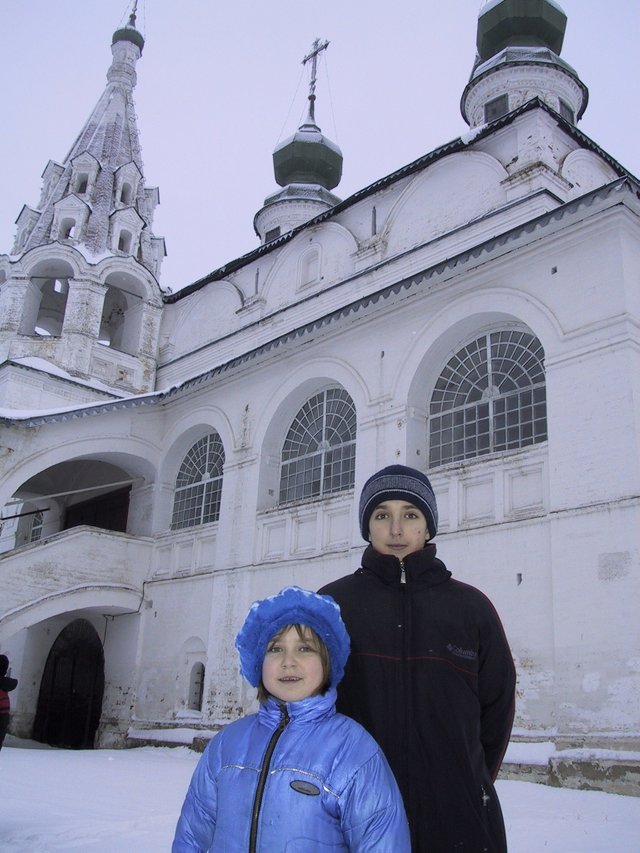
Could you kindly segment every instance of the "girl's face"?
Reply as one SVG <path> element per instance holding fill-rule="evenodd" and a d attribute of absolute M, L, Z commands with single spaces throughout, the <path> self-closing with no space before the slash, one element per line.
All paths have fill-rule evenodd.
<path fill-rule="evenodd" d="M 296 627 L 292 625 L 288 630 L 273 638 L 268 645 L 263 662 L 262 671 L 262 681 L 267 692 L 283 702 L 292 702 L 302 700 L 318 693 L 325 682 L 325 674 L 317 642 L 313 639 L 309 629 L 303 625 L 301 638 Z"/>
<path fill-rule="evenodd" d="M 393 554 L 401 560 L 409 554 L 422 549 L 429 537 L 426 518 L 420 509 L 411 504 L 401 500 L 387 500 L 375 508 L 370 518 L 369 525 L 369 539 L 373 547 L 380 553 L 388 555 Z"/>

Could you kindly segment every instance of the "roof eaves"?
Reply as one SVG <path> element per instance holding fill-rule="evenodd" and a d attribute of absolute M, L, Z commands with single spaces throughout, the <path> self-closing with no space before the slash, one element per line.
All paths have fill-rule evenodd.
<path fill-rule="evenodd" d="M 345 318 L 390 297 L 433 278 L 516 240 L 525 233 L 529 234 L 548 224 L 582 208 L 592 206 L 598 198 L 603 198 L 626 187 L 640 198 L 640 181 L 632 175 L 626 174 L 614 181 L 485 241 L 407 278 L 383 288 L 311 321 L 238 356 L 168 389 L 139 396 L 100 404 L 90 404 L 81 408 L 24 417 L 13 417 L 0 414 L 0 423 L 10 425 L 38 426 L 42 424 L 70 420 L 124 409 L 158 405 L 232 369 L 328 325 L 339 319 Z"/>
<path fill-rule="evenodd" d="M 404 178 L 422 170 L 445 156 L 464 150 L 474 143 L 512 123 L 518 116 L 535 109 L 542 109 L 558 121 L 559 126 L 573 138 L 603 158 L 620 176 L 627 175 L 634 178 L 632 174 L 581 131 L 546 104 L 540 98 L 536 97 L 501 117 L 479 128 L 472 138 L 468 138 L 468 134 L 454 139 L 354 193 L 346 199 L 283 235 L 233 260 L 172 294 L 163 294 L 163 302 L 174 303 L 199 290 L 206 285 L 222 279 L 267 254 L 284 245 L 304 230 L 332 218 L 362 200 Z"/>

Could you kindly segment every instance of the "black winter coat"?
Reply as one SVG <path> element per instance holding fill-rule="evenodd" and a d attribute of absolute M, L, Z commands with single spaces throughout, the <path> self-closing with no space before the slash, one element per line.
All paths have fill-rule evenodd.
<path fill-rule="evenodd" d="M 478 590 L 456 580 L 437 557 L 435 545 L 429 544 L 421 551 L 408 555 L 401 564 L 397 557 L 382 555 L 370 546 L 365 551 L 361 569 L 320 589 L 337 601 L 351 639 L 351 654 L 338 693 L 338 710 L 360 722 L 380 744 L 397 779 L 411 824 L 413 853 L 503 853 L 506 849 L 504 823 L 494 784 L 509 738 L 514 715 L 515 673 L 512 657 L 499 617 L 489 599 Z"/>

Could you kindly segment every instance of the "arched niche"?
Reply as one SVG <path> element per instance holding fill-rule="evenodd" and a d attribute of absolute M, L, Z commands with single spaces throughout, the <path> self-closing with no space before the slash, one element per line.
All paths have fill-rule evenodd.
<path fill-rule="evenodd" d="M 19 330 L 22 335 L 58 336 L 62 333 L 69 289 L 69 279 L 73 277 L 74 271 L 70 264 L 63 259 L 47 258 L 34 265 L 29 272 L 29 283 L 25 295 L 21 320 Z"/>
<path fill-rule="evenodd" d="M 578 197 L 615 180 L 618 176 L 611 166 L 595 153 L 584 149 L 577 149 L 570 153 L 563 162 L 561 171 L 562 177 L 569 182 L 572 186 L 567 198 L 570 199 Z"/>
<path fill-rule="evenodd" d="M 501 183 L 507 176 L 505 169 L 495 158 L 480 152 L 467 151 L 453 154 L 440 160 L 417 174 L 401 194 L 384 225 L 383 236 L 387 243 L 387 252 L 391 254 L 434 239 L 492 211 L 506 203 L 506 193 Z"/>

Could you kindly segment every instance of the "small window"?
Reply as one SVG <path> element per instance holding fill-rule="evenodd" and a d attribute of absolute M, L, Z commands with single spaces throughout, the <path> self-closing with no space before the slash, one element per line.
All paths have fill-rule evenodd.
<path fill-rule="evenodd" d="M 60 238 L 64 240 L 67 239 L 72 239 L 73 237 L 76 224 L 75 220 L 70 218 L 66 218 L 61 222 L 60 229 Z"/>
<path fill-rule="evenodd" d="M 312 248 L 305 254 L 301 260 L 300 269 L 300 284 L 303 286 L 320 280 L 320 255 L 317 248 Z"/>
<path fill-rule="evenodd" d="M 265 237 L 265 244 L 279 237 L 281 233 L 280 225 L 266 232 Z"/>
<path fill-rule="evenodd" d="M 575 123 L 575 116 L 574 112 L 570 106 L 565 102 L 561 99 L 559 99 L 559 112 L 562 118 L 571 123 Z"/>
<path fill-rule="evenodd" d="M 189 710 L 201 711 L 202 709 L 204 682 L 205 668 L 203 662 L 197 662 L 193 665 L 190 676 L 189 693 L 187 706 Z"/>
<path fill-rule="evenodd" d="M 490 101 L 485 104 L 485 122 L 490 122 L 508 113 L 509 110 L 508 95 L 504 94 Z"/>
<path fill-rule="evenodd" d="M 76 192 L 79 194 L 86 194 L 88 187 L 88 174 L 85 173 L 78 175 L 76 186 Z"/>
<path fill-rule="evenodd" d="M 126 182 L 123 183 L 120 195 L 120 199 L 121 203 L 127 205 L 131 204 L 133 193 L 132 187 L 130 183 Z"/>
<path fill-rule="evenodd" d="M 36 511 L 32 517 L 31 527 L 29 541 L 32 542 L 36 542 L 41 539 L 43 526 L 43 511 Z"/>
<path fill-rule="evenodd" d="M 126 253 L 130 253 L 131 249 L 132 240 L 132 236 L 130 232 L 124 230 L 120 232 L 118 244 L 118 251 Z"/>

